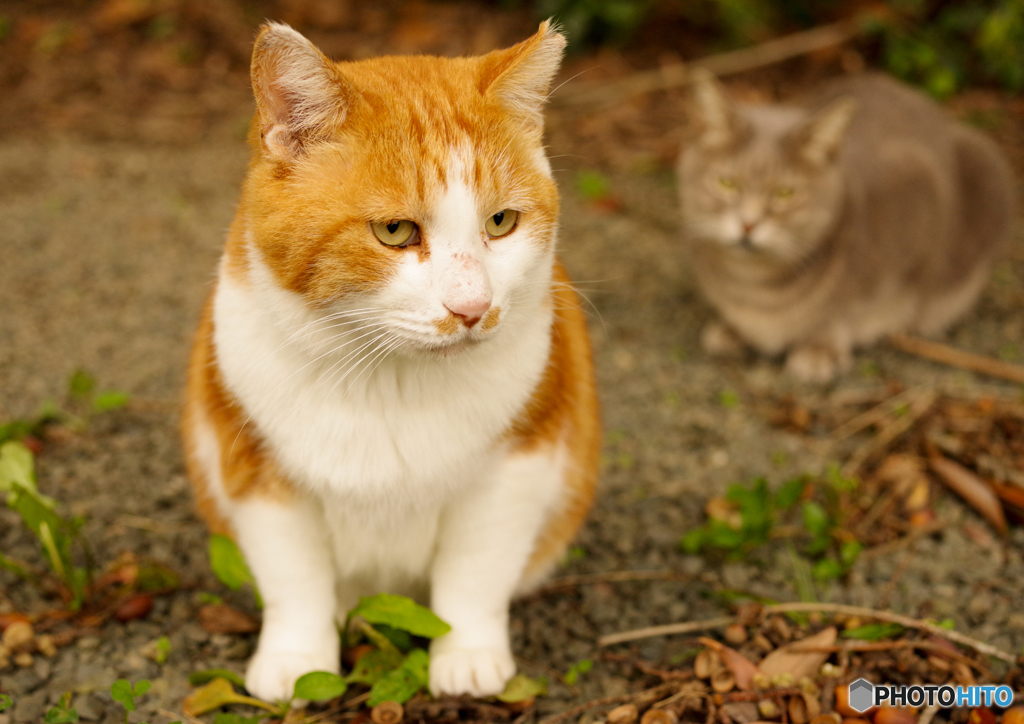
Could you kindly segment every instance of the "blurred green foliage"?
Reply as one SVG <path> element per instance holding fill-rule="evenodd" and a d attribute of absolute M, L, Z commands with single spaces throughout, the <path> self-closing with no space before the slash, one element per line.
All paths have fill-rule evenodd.
<path fill-rule="evenodd" d="M 883 0 L 871 6 L 871 21 L 865 21 L 865 37 L 860 47 L 870 61 L 941 99 L 970 84 L 989 84 L 1013 91 L 1024 91 L 1024 0 Z M 538 17 L 555 17 L 569 34 L 574 48 L 652 40 L 660 32 L 690 31 L 708 44 L 706 52 L 740 47 L 791 32 L 852 17 L 856 4 L 832 0 L 592 0 L 505 0 L 506 4 L 517 5 L 532 2 Z"/>

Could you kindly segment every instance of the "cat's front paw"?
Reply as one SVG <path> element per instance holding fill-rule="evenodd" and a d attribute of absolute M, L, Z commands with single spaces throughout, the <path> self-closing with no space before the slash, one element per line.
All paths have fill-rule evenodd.
<path fill-rule="evenodd" d="M 296 680 L 304 674 L 315 671 L 327 671 L 333 673 L 340 673 L 340 658 L 332 651 L 298 653 L 259 649 L 249 663 L 245 678 L 245 687 L 253 695 L 262 700 L 271 702 L 291 700 Z"/>
<path fill-rule="evenodd" d="M 744 343 L 731 328 L 720 322 L 715 321 L 707 324 L 701 331 L 701 346 L 710 355 L 716 357 L 740 357 L 747 351 Z"/>
<path fill-rule="evenodd" d="M 817 383 L 825 383 L 831 381 L 836 375 L 849 367 L 851 363 L 851 357 L 849 353 L 844 354 L 838 350 L 825 345 L 813 344 L 807 344 L 793 349 L 786 358 L 786 368 L 789 373 L 804 382 Z"/>
<path fill-rule="evenodd" d="M 516 668 L 510 650 L 506 647 L 460 648 L 449 649 L 431 646 L 431 651 L 429 675 L 431 693 L 435 696 L 468 694 L 474 697 L 483 697 L 496 695 L 502 692 L 507 682 L 515 673 Z"/>

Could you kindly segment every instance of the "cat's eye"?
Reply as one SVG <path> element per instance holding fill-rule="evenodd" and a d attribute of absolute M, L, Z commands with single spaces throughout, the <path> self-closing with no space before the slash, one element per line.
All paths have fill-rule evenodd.
<path fill-rule="evenodd" d="M 728 176 L 719 176 L 718 181 L 719 185 L 723 188 L 730 191 L 734 191 L 738 189 L 738 185 L 737 181 L 733 178 Z"/>
<path fill-rule="evenodd" d="M 502 237 L 508 234 L 516 227 L 518 219 L 518 211 L 507 209 L 490 216 L 485 223 L 485 231 L 493 238 Z"/>
<path fill-rule="evenodd" d="M 789 199 L 794 195 L 795 191 L 792 187 L 780 187 L 773 190 L 774 196 L 779 199 Z"/>
<path fill-rule="evenodd" d="M 387 246 L 398 247 L 406 246 L 414 242 L 418 234 L 418 228 L 416 224 L 407 220 L 392 220 L 382 223 L 371 223 L 372 230 L 377 239 Z"/>

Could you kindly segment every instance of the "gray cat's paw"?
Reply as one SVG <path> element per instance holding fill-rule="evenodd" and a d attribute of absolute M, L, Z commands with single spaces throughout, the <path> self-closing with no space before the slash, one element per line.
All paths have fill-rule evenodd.
<path fill-rule="evenodd" d="M 808 344 L 794 348 L 786 357 L 786 368 L 789 373 L 804 382 L 817 383 L 825 383 L 831 381 L 836 375 L 850 367 L 851 357 L 849 353 L 844 354 L 840 351 L 828 346 L 816 344 Z"/>
<path fill-rule="evenodd" d="M 717 321 L 706 324 L 701 333 L 701 346 L 709 355 L 717 357 L 739 357 L 744 355 L 746 347 L 742 340 L 726 325 Z"/>

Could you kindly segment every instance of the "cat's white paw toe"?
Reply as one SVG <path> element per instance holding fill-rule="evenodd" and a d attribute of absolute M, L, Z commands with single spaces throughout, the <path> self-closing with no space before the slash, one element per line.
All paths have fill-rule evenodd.
<path fill-rule="evenodd" d="M 702 329 L 701 336 L 701 346 L 709 355 L 717 357 L 740 357 L 745 353 L 746 348 L 742 340 L 727 326 L 720 322 L 711 322 Z"/>
<path fill-rule="evenodd" d="M 813 345 L 807 345 L 795 348 L 788 354 L 786 361 L 786 368 L 788 372 L 804 382 L 817 383 L 825 383 L 830 381 L 841 371 L 850 366 L 849 355 L 843 355 L 825 346 Z"/>
<path fill-rule="evenodd" d="M 452 695 L 468 694 L 475 697 L 493 696 L 502 692 L 507 682 L 515 673 L 515 665 L 510 651 L 506 648 L 468 648 L 432 652 L 429 672 L 431 693 L 435 696 L 447 694 Z"/>
<path fill-rule="evenodd" d="M 269 702 L 289 700 L 292 696 L 296 680 L 304 674 L 314 671 L 328 671 L 332 673 L 340 673 L 340 660 L 330 652 L 317 652 L 305 653 L 258 650 L 250 662 L 245 677 L 245 685 L 247 690 L 256 697 Z"/>

